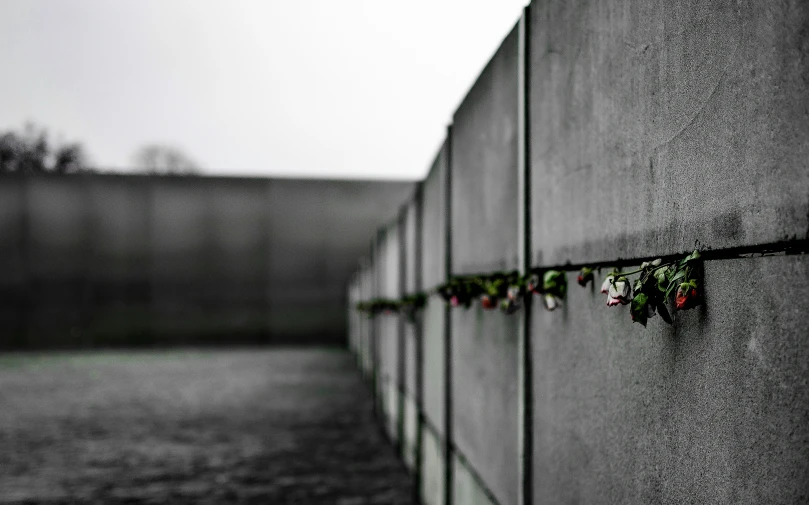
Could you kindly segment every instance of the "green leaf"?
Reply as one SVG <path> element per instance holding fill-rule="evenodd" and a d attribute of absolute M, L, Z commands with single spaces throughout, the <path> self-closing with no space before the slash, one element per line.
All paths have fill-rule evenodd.
<path fill-rule="evenodd" d="M 670 280 L 671 283 L 675 282 L 686 275 L 686 270 L 682 269 L 681 269 L 676 272 L 676 273 Z"/>
<path fill-rule="evenodd" d="M 684 258 L 683 262 L 686 263 L 697 260 L 701 258 L 701 254 L 696 250 L 694 250 L 691 254 Z"/>
<path fill-rule="evenodd" d="M 664 302 L 659 302 L 656 307 L 658 312 L 663 320 L 669 325 L 673 324 L 673 322 L 666 306 Z"/>
<path fill-rule="evenodd" d="M 637 322 L 646 327 L 648 316 L 648 311 L 647 307 L 648 301 L 648 296 L 644 293 L 639 293 L 631 300 L 630 311 L 633 322 Z"/>

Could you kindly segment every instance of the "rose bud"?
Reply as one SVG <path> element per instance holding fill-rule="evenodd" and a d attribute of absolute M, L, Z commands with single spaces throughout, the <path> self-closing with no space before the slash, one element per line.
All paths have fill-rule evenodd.
<path fill-rule="evenodd" d="M 540 294 L 540 280 L 538 275 L 532 275 L 528 281 L 526 286 L 527 292 L 535 294 Z"/>
<path fill-rule="evenodd" d="M 510 286 L 508 289 L 507 294 L 507 298 L 510 300 L 515 302 L 518 301 L 521 294 L 521 290 L 519 286 Z"/>
<path fill-rule="evenodd" d="M 558 307 L 559 303 L 557 299 L 554 295 L 550 294 L 545 294 L 543 298 L 544 304 L 546 309 L 551 311 Z"/>
<path fill-rule="evenodd" d="M 679 310 L 685 310 L 690 309 L 698 305 L 698 293 L 695 287 L 689 284 L 685 283 L 679 286 L 675 298 L 675 307 Z"/>
<path fill-rule="evenodd" d="M 457 295 L 454 295 L 450 297 L 449 301 L 451 306 L 456 307 L 460 305 L 460 301 Z"/>
<path fill-rule="evenodd" d="M 514 300 L 509 298 L 503 298 L 500 303 L 500 307 L 501 311 L 508 315 L 512 314 L 520 309 L 520 305 Z"/>
<path fill-rule="evenodd" d="M 609 289 L 612 284 L 614 277 L 613 275 L 608 275 L 605 279 L 601 286 L 600 291 L 602 294 L 608 294 Z"/>
<path fill-rule="evenodd" d="M 577 282 L 581 287 L 586 287 L 587 283 L 594 279 L 592 268 L 584 267 L 580 272 L 577 277 Z"/>
<path fill-rule="evenodd" d="M 663 261 L 659 258 L 649 262 L 642 262 L 641 267 L 641 269 L 646 269 L 651 267 L 655 267 L 659 266 L 662 262 Z"/>
<path fill-rule="evenodd" d="M 631 299 L 631 288 L 628 282 L 625 278 L 622 277 L 610 285 L 608 291 L 608 306 L 614 306 L 620 304 L 626 305 L 630 303 Z"/>
<path fill-rule="evenodd" d="M 497 301 L 495 297 L 488 295 L 482 295 L 481 298 L 481 305 L 483 309 L 488 310 L 493 309 L 497 307 Z"/>

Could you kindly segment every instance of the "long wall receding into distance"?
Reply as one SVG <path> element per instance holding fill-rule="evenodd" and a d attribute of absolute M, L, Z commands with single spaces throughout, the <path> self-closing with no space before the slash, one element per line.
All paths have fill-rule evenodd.
<path fill-rule="evenodd" d="M 353 312 L 350 343 L 368 379 L 379 384 L 380 414 L 416 478 L 420 499 L 427 505 L 651 504 L 710 503 L 714 504 L 809 503 L 809 233 L 809 4 L 803 2 L 586 0 L 573 2 L 555 0 L 531 3 L 458 108 L 433 167 L 396 218 L 384 223 L 350 287 L 357 301 L 432 291 L 414 323 L 396 314 L 368 317 Z M 578 287 L 575 276 L 582 266 L 620 264 L 628 267 L 662 256 L 686 254 L 696 248 L 704 252 L 704 304 L 692 310 L 675 312 L 671 327 L 655 316 L 645 328 L 631 321 L 627 307 L 608 307 L 598 288 L 607 272 L 596 273 L 596 286 Z M 537 300 L 516 314 L 448 307 L 432 290 L 454 276 L 531 269 L 564 271 L 570 288 L 561 308 L 548 312 Z"/>
<path fill-rule="evenodd" d="M 346 336 L 345 288 L 360 256 L 368 253 L 367 238 L 376 228 L 380 219 L 393 219 L 413 188 L 413 183 L 374 181 L 106 175 L 32 176 L 2 176 L 0 187 L 0 347 L 11 348 L 200 343 L 342 343 Z"/>

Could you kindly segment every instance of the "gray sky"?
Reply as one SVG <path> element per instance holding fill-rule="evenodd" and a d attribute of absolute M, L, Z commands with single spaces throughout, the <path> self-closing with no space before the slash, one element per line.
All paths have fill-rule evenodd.
<path fill-rule="evenodd" d="M 528 0 L 412 0 L 408 2 L 377 0 L 0 0 L 0 130 L 19 129 L 30 119 L 68 141 L 82 141 L 96 166 L 124 171 L 132 168 L 132 153 L 142 144 L 156 142 L 177 146 L 202 165 L 207 174 L 422 178 L 442 140 L 447 122 L 476 77 L 516 21 Z"/>

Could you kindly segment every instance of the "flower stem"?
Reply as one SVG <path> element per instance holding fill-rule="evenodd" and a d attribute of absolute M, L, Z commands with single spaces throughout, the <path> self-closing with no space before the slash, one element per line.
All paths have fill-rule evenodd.
<path fill-rule="evenodd" d="M 633 271 L 625 272 L 620 272 L 608 274 L 612 276 L 616 279 L 622 276 L 626 276 L 642 272 L 645 269 L 641 268 Z M 652 272 L 668 266 L 674 265 L 677 262 L 669 262 L 667 263 L 661 264 L 657 266 L 652 268 Z"/>

